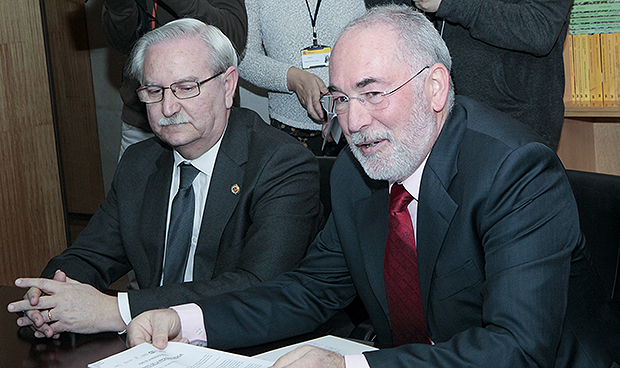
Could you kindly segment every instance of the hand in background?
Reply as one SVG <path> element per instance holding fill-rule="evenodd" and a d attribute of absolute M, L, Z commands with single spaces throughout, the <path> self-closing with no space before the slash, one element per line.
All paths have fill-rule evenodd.
<path fill-rule="evenodd" d="M 288 353 L 281 357 L 274 363 L 273 368 L 278 368 L 287 367 L 292 368 L 297 367 L 302 368 L 345 368 L 345 360 L 343 356 L 335 352 L 308 345 L 303 345 Z"/>
<path fill-rule="evenodd" d="M 127 327 L 127 344 L 129 348 L 140 344 L 146 342 L 152 343 L 156 347 L 163 350 L 167 345 L 168 341 L 178 341 L 188 343 L 187 339 L 182 338 L 181 333 L 181 322 L 177 312 L 172 309 L 160 309 L 145 312 L 139 315 L 131 321 Z"/>
<path fill-rule="evenodd" d="M 287 73 L 287 88 L 291 91 L 295 92 L 301 104 L 307 111 L 309 117 L 318 123 L 321 123 L 326 119 L 320 101 L 321 96 L 328 92 L 327 88 L 322 80 L 318 76 L 295 67 L 290 67 Z"/>
<path fill-rule="evenodd" d="M 419 9 L 423 11 L 433 13 L 437 11 L 441 2 L 441 0 L 414 0 L 415 6 Z"/>
<path fill-rule="evenodd" d="M 24 300 L 10 303 L 7 309 L 11 312 L 25 312 L 25 317 L 19 317 L 16 323 L 20 326 L 31 326 L 36 329 L 35 337 L 58 337 L 59 333 L 67 331 L 78 333 L 96 333 L 104 331 L 122 331 L 125 327 L 119 312 L 116 297 L 107 295 L 102 293 L 90 285 L 80 283 L 68 277 L 61 271 L 57 271 L 53 280 L 38 278 L 21 278 L 16 280 L 15 285 L 24 288 L 30 288 L 26 294 Z"/>

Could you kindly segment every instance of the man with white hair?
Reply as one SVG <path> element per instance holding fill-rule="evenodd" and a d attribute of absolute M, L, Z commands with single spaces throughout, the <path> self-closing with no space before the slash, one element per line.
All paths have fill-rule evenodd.
<path fill-rule="evenodd" d="M 302 258 L 320 223 L 319 177 L 317 159 L 297 141 L 269 126 L 250 110 L 233 107 L 233 97 L 238 79 L 236 53 L 230 41 L 217 28 L 188 18 L 171 22 L 146 34 L 135 46 L 128 69 L 142 84 L 136 94 L 146 104 L 150 126 L 157 137 L 131 146 L 120 161 L 110 190 L 105 201 L 72 246 L 50 261 L 42 274 L 44 279 L 17 279 L 16 286 L 30 288 L 23 301 L 11 303 L 8 311 L 27 313 L 17 321 L 20 326 L 33 325 L 38 337 L 53 337 L 64 331 L 91 333 L 102 331 L 122 331 L 131 318 L 146 310 L 180 304 L 226 291 L 243 289 L 294 268 Z M 110 296 L 101 292 L 133 268 L 141 289 Z"/>

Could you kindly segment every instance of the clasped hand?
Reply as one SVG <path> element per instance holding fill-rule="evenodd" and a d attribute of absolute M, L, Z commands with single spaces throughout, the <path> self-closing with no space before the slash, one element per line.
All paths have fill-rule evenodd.
<path fill-rule="evenodd" d="M 52 280 L 40 278 L 20 278 L 15 281 L 15 285 L 22 288 L 29 288 L 25 295 L 23 300 L 10 303 L 7 308 L 9 312 L 24 312 L 24 316 L 17 319 L 17 325 L 22 326 L 30 326 L 35 329 L 35 337 L 58 338 L 61 332 L 94 333 L 105 331 L 123 331 L 125 326 L 118 310 L 117 298 L 102 293 L 90 285 L 80 283 L 66 276 L 64 272 L 58 270 Z"/>

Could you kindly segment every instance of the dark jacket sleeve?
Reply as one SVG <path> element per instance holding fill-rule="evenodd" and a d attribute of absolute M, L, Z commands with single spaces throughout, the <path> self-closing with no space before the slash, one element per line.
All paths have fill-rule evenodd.
<path fill-rule="evenodd" d="M 52 279 L 56 270 L 62 270 L 70 277 L 78 281 L 89 284 L 101 291 L 107 290 L 109 285 L 130 271 L 132 267 L 129 263 L 122 242 L 119 221 L 119 213 L 117 199 L 117 186 L 119 179 L 119 170 L 117 169 L 113 181 L 104 201 L 71 246 L 55 257 L 50 260 L 40 276 Z M 123 167 L 124 160 L 120 160 L 119 167 Z"/>
<path fill-rule="evenodd" d="M 189 17 L 198 19 L 217 27 L 229 37 L 238 52 L 242 52 L 245 46 L 247 31 L 247 17 L 243 0 L 168 0 L 159 2 L 161 6 L 169 10 L 175 18 Z M 147 31 L 142 24 L 143 23 L 141 11 L 134 0 L 127 0 L 126 4 L 114 4 L 122 2 L 117 0 L 104 3 L 102 16 L 104 36 L 113 48 L 126 55 L 130 52 L 134 42 Z"/>
<path fill-rule="evenodd" d="M 542 0 L 520 1 L 476 0 L 442 0 L 436 14 L 440 18 L 452 23 L 456 23 L 468 30 L 472 38 L 479 40 L 493 46 L 509 50 L 525 52 L 537 56 L 543 56 L 548 54 L 556 43 L 568 19 L 572 0 Z"/>

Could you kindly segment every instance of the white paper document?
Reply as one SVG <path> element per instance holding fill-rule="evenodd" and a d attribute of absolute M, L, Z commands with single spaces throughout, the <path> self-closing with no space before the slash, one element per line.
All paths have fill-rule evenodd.
<path fill-rule="evenodd" d="M 256 358 L 262 359 L 269 362 L 275 362 L 278 358 L 287 353 L 302 345 L 311 345 L 336 352 L 342 355 L 346 355 L 361 354 L 362 352 L 376 350 L 377 348 L 371 346 L 346 339 L 330 335 L 325 336 L 280 348 L 253 356 Z"/>
<path fill-rule="evenodd" d="M 122 368 L 126 367 L 153 368 L 179 368 L 183 367 L 188 368 L 266 368 L 272 365 L 271 363 L 263 360 L 183 343 L 170 342 L 165 350 L 160 350 L 147 343 L 144 343 L 94 363 L 88 365 L 89 368 Z"/>
<path fill-rule="evenodd" d="M 88 365 L 89 368 L 164 368 L 268 368 L 280 357 L 301 345 L 310 345 L 334 351 L 343 355 L 352 354 L 360 354 L 365 351 L 377 350 L 376 348 L 360 343 L 330 335 L 284 347 L 251 357 L 183 343 L 169 342 L 166 349 L 160 350 L 147 343 L 139 345 L 104 359 Z"/>

